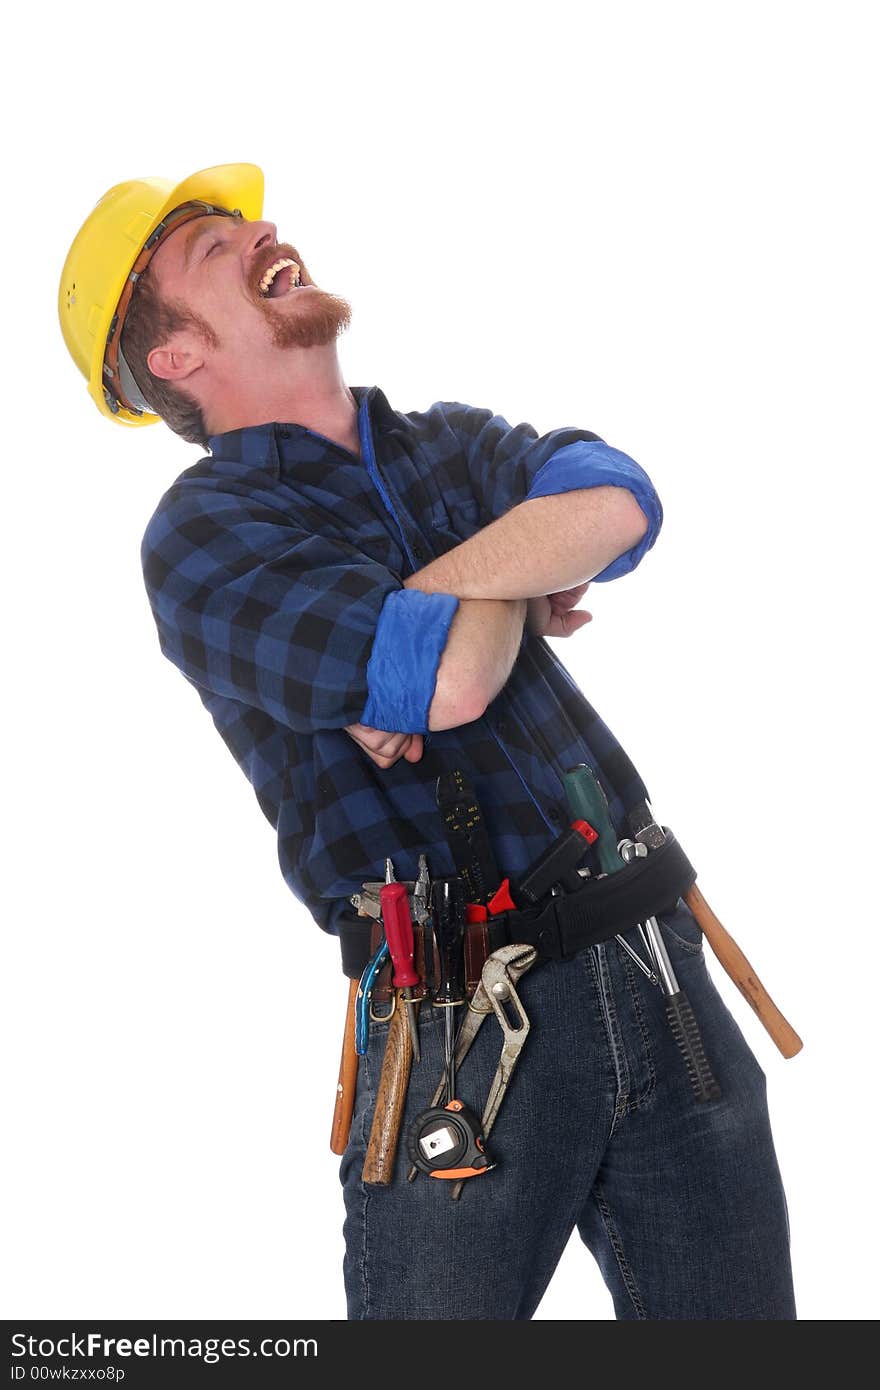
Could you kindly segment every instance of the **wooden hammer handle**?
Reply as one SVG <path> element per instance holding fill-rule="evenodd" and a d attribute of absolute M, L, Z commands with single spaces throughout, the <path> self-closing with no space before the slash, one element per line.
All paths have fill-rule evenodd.
<path fill-rule="evenodd" d="M 784 1057 L 792 1058 L 804 1047 L 802 1041 L 770 997 L 747 958 L 710 908 L 695 883 L 684 895 L 684 899 L 709 942 L 718 960 L 756 1014 Z"/>
<path fill-rule="evenodd" d="M 345 1151 L 349 1137 L 355 1098 L 358 1068 L 358 1058 L 355 1045 L 355 1017 L 359 983 L 355 978 L 349 981 L 349 991 L 341 1058 L 330 1144 L 331 1152 L 341 1156 Z"/>
<path fill-rule="evenodd" d="M 395 1011 L 390 1022 L 378 1088 L 376 1104 L 362 1175 L 364 1182 L 387 1185 L 392 1179 L 397 1148 L 412 1060 L 412 1042 L 406 1014 L 406 1004 L 397 991 Z"/>

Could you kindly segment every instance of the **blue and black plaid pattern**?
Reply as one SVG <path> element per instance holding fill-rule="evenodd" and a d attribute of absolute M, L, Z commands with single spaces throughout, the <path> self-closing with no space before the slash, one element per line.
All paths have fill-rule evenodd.
<path fill-rule="evenodd" d="M 370 695 L 368 668 L 380 615 L 388 595 L 402 591 L 402 580 L 527 498 L 541 470 L 536 493 L 611 481 L 633 488 L 652 524 L 643 543 L 601 576 L 609 579 L 635 565 L 657 536 L 663 512 L 644 472 L 589 431 L 563 427 L 539 438 L 534 428 L 461 403 L 437 402 L 426 412 L 397 413 L 376 386 L 350 388 L 358 403 L 362 458 L 303 426 L 272 422 L 211 438 L 211 455 L 183 473 L 162 498 L 144 534 L 141 563 L 162 651 L 193 684 L 277 833 L 280 866 L 287 884 L 321 927 L 329 932 L 363 881 L 382 879 L 387 855 L 400 879 L 416 877 L 418 854 L 425 852 L 432 878 L 455 872 L 433 794 L 439 772 L 460 765 L 474 785 L 502 875 L 519 876 L 570 820 L 561 775 L 576 763 L 589 762 L 604 785 L 618 831 L 626 833 L 625 810 L 648 794 L 629 758 L 546 642 L 526 632 L 510 678 L 482 718 L 456 729 L 426 734 L 424 758 L 380 770 L 343 729 L 363 719 Z M 456 602 L 440 594 L 433 612 L 442 632 Z M 564 449 L 557 481 L 550 461 Z"/>

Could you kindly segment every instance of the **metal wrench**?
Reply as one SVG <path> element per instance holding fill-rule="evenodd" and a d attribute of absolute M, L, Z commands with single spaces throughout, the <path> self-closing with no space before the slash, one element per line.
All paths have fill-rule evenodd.
<path fill-rule="evenodd" d="M 482 1116 L 482 1131 L 484 1138 L 489 1136 L 530 1029 L 530 1023 L 514 986 L 511 971 L 501 957 L 505 951 L 520 951 L 517 961 L 517 980 L 534 964 L 538 953 L 533 947 L 506 947 L 487 959 L 482 972 L 480 985 L 475 993 L 475 1000 L 479 997 L 481 1006 L 485 995 L 501 1026 L 504 1037 L 501 1054 Z M 451 1191 L 452 1200 L 459 1200 L 465 1181 L 457 1181 Z"/>

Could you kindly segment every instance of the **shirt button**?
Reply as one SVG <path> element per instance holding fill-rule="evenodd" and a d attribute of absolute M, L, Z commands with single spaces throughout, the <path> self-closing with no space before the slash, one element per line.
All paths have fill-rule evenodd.
<path fill-rule="evenodd" d="M 280 438 L 283 440 L 288 440 L 290 437 L 290 431 L 287 429 L 282 429 L 280 432 Z"/>
<path fill-rule="evenodd" d="M 557 824 L 561 822 L 562 818 L 561 813 L 555 805 L 553 805 L 548 808 L 548 815 L 553 822 Z"/>
<path fill-rule="evenodd" d="M 412 551 L 417 560 L 424 561 L 425 557 L 425 551 L 423 546 L 418 542 L 413 542 L 412 547 Z"/>

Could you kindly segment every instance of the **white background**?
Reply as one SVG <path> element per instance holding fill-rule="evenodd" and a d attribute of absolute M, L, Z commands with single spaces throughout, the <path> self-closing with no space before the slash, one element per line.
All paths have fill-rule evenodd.
<path fill-rule="evenodd" d="M 7 33 L 4 378 L 5 925 L 6 1317 L 343 1318 L 341 1190 L 328 1144 L 346 991 L 335 950 L 281 880 L 272 830 L 194 692 L 160 653 L 138 566 L 141 532 L 165 486 L 201 455 L 162 426 L 124 431 L 101 418 L 63 347 L 54 300 L 67 245 L 103 191 L 129 176 L 183 176 L 216 163 L 253 160 L 266 170 L 266 215 L 302 249 L 315 280 L 351 300 L 354 321 L 339 350 L 348 383 L 379 386 L 401 411 L 457 398 L 536 425 L 588 427 L 644 464 L 667 513 L 660 541 L 633 576 L 589 591 L 594 623 L 557 650 L 643 772 L 659 817 L 674 828 L 699 870 L 701 886 L 807 1044 L 785 1063 L 713 959 L 712 973 L 767 1073 L 776 1141 L 789 1199 L 800 1314 L 805 1319 L 871 1319 L 876 1223 L 877 964 L 873 553 L 877 524 L 877 59 L 867 3 L 589 4 L 193 8 L 159 3 L 126 12 L 82 1 L 59 22 L 18 16 Z M 588 1253 L 573 1242 L 538 1312 L 542 1319 L 609 1319 L 612 1305 Z"/>

